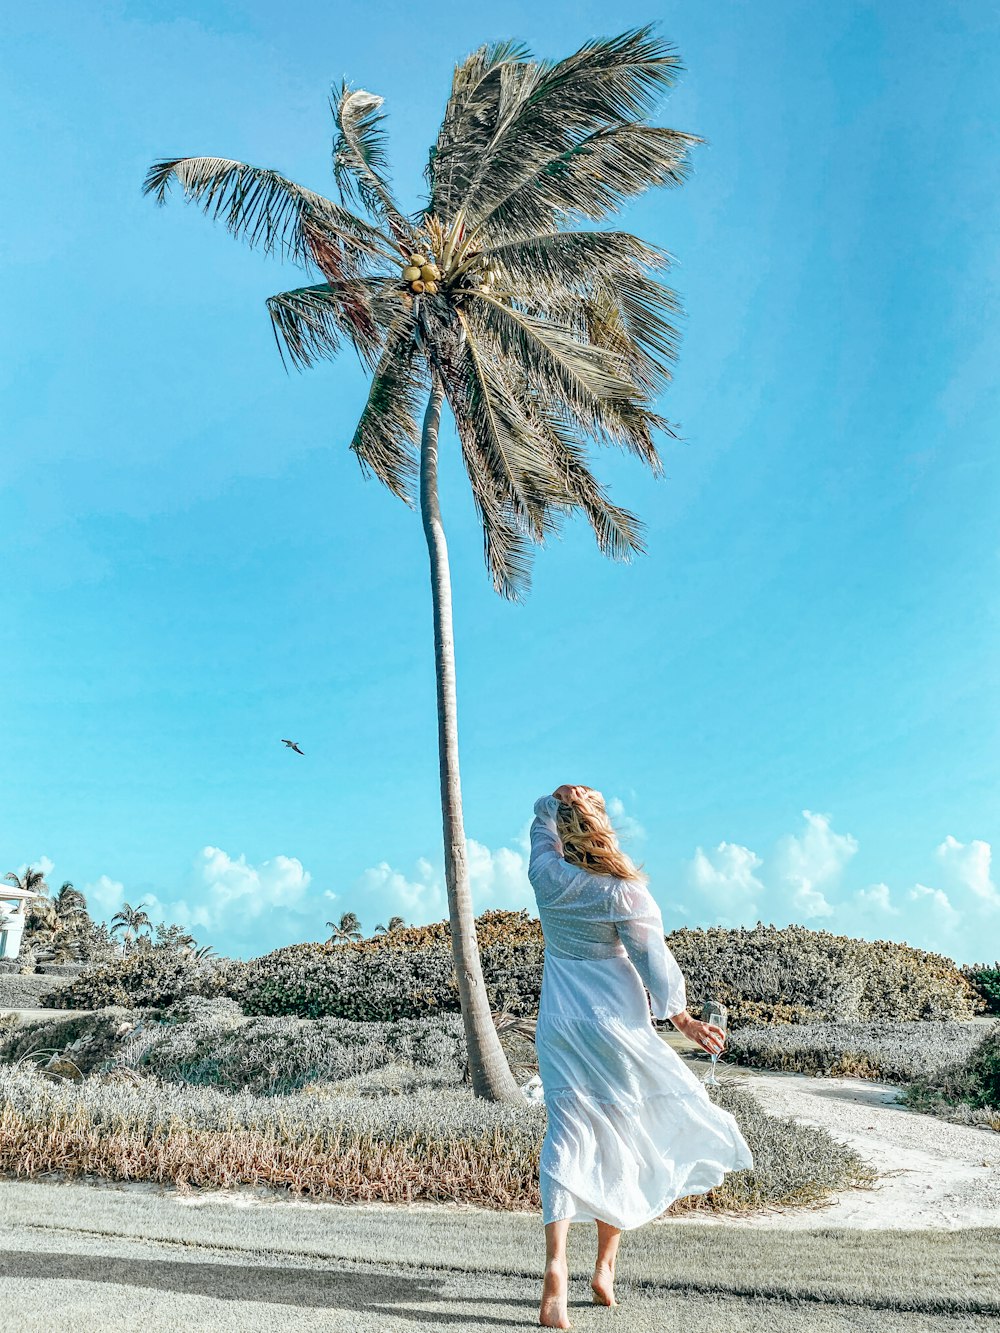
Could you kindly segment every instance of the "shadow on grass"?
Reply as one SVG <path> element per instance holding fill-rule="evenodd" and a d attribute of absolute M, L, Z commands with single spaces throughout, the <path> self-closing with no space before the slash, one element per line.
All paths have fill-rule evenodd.
<path fill-rule="evenodd" d="M 415 1323 L 425 1322 L 436 1327 L 508 1323 L 513 1327 L 524 1327 L 524 1316 L 501 1322 L 494 1315 L 480 1316 L 461 1308 L 453 1313 L 419 1309 L 420 1303 L 478 1303 L 488 1298 L 479 1295 L 459 1296 L 444 1291 L 445 1282 L 379 1273 L 147 1259 L 53 1252 L 7 1251 L 0 1253 L 0 1276 L 40 1282 L 66 1280 L 131 1286 L 188 1296 L 325 1309 L 362 1310 L 366 1313 L 404 1314 Z M 509 1300 L 511 1307 L 535 1307 L 536 1301 Z"/>

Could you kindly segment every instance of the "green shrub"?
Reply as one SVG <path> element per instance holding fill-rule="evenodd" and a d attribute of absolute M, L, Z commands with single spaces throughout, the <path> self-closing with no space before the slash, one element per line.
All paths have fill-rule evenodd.
<path fill-rule="evenodd" d="M 186 995 L 218 995 L 226 992 L 230 969 L 229 959 L 196 961 L 192 957 L 163 950 L 135 951 L 110 962 L 91 967 L 78 977 L 50 991 L 42 1000 L 43 1005 L 62 1008 L 100 1009 L 110 1006 L 135 1007 L 161 1007 L 169 1005 Z"/>
<path fill-rule="evenodd" d="M 45 975 L 8 973 L 0 976 L 0 1005 L 6 1008 L 27 1009 L 45 1007 L 53 1007 L 57 1002 L 51 997 L 57 993 L 61 993 L 67 983 L 64 979 Z"/>
<path fill-rule="evenodd" d="M 42 1053 L 48 1053 L 63 1061 L 71 1061 L 83 1075 L 104 1070 L 118 1063 L 124 1046 L 137 1030 L 147 1025 L 158 1027 L 159 1011 L 148 1011 L 119 1007 L 108 1007 L 97 1011 L 27 1023 L 0 1033 L 0 1062 L 10 1062 L 33 1057 L 44 1063 Z"/>
<path fill-rule="evenodd" d="M 1000 960 L 991 965 L 984 964 L 964 965 L 961 971 L 985 1004 L 987 1012 L 1000 1015 Z"/>
<path fill-rule="evenodd" d="M 1000 1021 L 987 1028 L 972 1050 L 946 1066 L 919 1075 L 904 1089 L 904 1100 L 913 1108 L 964 1123 L 979 1123 L 1000 1131 Z"/>
<path fill-rule="evenodd" d="M 245 1089 L 264 1095 L 286 1094 L 315 1082 L 340 1082 L 394 1064 L 413 1069 L 436 1069 L 452 1082 L 459 1080 L 466 1054 L 462 1018 L 454 1014 L 384 1023 L 327 1018 L 314 1020 L 246 1016 L 232 999 L 188 996 L 166 1009 L 129 1009 L 113 1007 L 0 1030 L 0 1063 L 47 1054 L 61 1061 L 72 1061 L 82 1075 L 102 1073 L 124 1066 L 171 1082 L 213 1085 L 233 1092 Z"/>

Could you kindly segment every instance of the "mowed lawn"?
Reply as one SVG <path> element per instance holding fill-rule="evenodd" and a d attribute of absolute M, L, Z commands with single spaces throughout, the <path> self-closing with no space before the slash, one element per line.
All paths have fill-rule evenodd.
<path fill-rule="evenodd" d="M 0 1327 L 14 1329 L 269 1330 L 288 1320 L 295 1329 L 396 1333 L 403 1330 L 504 1329 L 535 1327 L 543 1251 L 541 1217 L 474 1210 L 241 1202 L 196 1196 L 187 1204 L 173 1191 L 131 1190 L 73 1183 L 2 1181 L 0 1185 Z M 820 1227 L 811 1231 L 751 1230 L 736 1223 L 715 1225 L 669 1221 L 624 1234 L 620 1253 L 619 1310 L 592 1306 L 587 1282 L 592 1258 L 592 1227 L 570 1228 L 570 1322 L 581 1330 L 614 1328 L 617 1333 L 744 1333 L 864 1330 L 881 1333 L 995 1329 L 1000 1326 L 999 1229 L 878 1232 Z"/>

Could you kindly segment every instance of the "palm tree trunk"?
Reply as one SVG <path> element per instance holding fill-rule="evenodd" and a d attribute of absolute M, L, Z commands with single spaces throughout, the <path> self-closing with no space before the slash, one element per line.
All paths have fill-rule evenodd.
<path fill-rule="evenodd" d="M 485 987 L 476 934 L 466 853 L 459 766 L 456 684 L 450 571 L 445 535 L 440 512 L 437 481 L 438 438 L 443 392 L 440 382 L 434 378 L 424 420 L 420 464 L 420 510 L 429 553 L 433 605 L 440 771 L 446 877 L 453 952 L 474 1094 L 492 1101 L 519 1101 L 521 1095 L 496 1032 Z"/>

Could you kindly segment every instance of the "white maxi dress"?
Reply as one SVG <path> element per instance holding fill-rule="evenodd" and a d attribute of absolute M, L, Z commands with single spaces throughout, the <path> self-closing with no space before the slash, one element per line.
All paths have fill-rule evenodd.
<path fill-rule="evenodd" d="M 604 1221 L 624 1230 L 638 1227 L 662 1214 L 676 1198 L 709 1191 L 730 1171 L 753 1167 L 753 1158 L 734 1117 L 713 1102 L 701 1081 L 653 1028 L 646 996 L 648 988 L 655 1018 L 668 1018 L 687 1008 L 684 977 L 665 941 L 660 909 L 642 882 L 595 874 L 565 862 L 555 823 L 556 798 L 544 795 L 534 805 L 529 873 L 546 944 L 535 1046 L 548 1119 L 539 1162 L 543 1220 Z"/>

